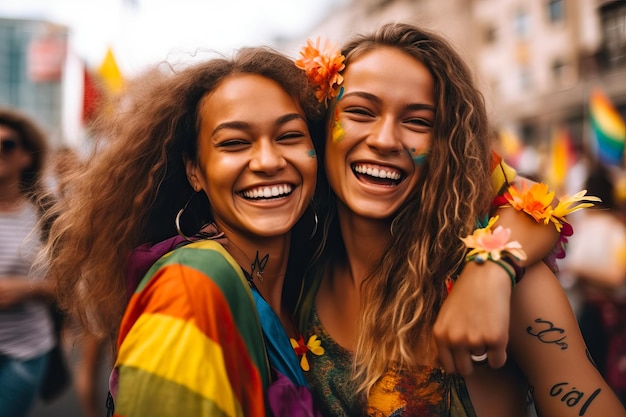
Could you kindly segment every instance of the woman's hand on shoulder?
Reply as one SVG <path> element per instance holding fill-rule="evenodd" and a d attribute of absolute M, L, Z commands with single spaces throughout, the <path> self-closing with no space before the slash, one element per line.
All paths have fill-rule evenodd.
<path fill-rule="evenodd" d="M 472 373 L 475 365 L 470 356 L 487 353 L 489 366 L 496 368 L 503 366 L 507 359 L 506 349 L 509 333 L 509 325 L 511 282 L 506 272 L 497 264 L 489 262 L 480 265 L 470 261 L 464 268 L 454 284 L 453 288 L 441 308 L 433 328 L 434 337 L 436 342 L 440 361 L 445 370 L 450 373 L 457 373 L 466 376 Z"/>

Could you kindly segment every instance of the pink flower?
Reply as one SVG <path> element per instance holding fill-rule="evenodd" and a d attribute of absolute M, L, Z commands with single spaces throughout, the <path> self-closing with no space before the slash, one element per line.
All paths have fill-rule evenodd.
<path fill-rule="evenodd" d="M 498 219 L 498 215 L 490 219 L 486 227 L 481 229 L 476 229 L 473 234 L 461 239 L 471 251 L 466 255 L 466 260 L 475 259 L 481 263 L 489 259 L 496 261 L 500 260 L 503 255 L 510 255 L 519 260 L 526 260 L 526 255 L 518 241 L 509 241 L 511 230 L 500 226 L 496 227 L 492 232 L 491 228 Z"/>

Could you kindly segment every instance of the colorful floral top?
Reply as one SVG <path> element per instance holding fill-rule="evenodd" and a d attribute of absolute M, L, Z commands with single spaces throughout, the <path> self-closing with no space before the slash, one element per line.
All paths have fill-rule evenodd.
<path fill-rule="evenodd" d="M 337 344 L 327 333 L 320 322 L 315 309 L 313 309 L 306 334 L 317 334 L 325 350 L 323 355 L 307 355 L 310 363 L 310 370 L 305 374 L 312 388 L 315 403 L 326 417 L 355 416 L 396 417 L 402 416 L 439 417 L 443 416 L 458 417 L 476 417 L 464 380 L 458 376 L 447 374 L 442 369 L 424 366 L 415 372 L 406 372 L 393 365 L 372 389 L 366 405 L 354 398 L 355 384 L 350 380 L 352 357 L 350 352 Z"/>

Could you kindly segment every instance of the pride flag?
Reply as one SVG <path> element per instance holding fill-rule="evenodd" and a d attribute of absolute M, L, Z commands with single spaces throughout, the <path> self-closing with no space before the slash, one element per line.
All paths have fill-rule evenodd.
<path fill-rule="evenodd" d="M 603 163 L 611 165 L 623 166 L 624 152 L 626 140 L 626 124 L 609 99 L 600 89 L 595 89 L 591 92 L 590 101 L 590 114 L 591 130 L 593 141 L 599 160 Z"/>

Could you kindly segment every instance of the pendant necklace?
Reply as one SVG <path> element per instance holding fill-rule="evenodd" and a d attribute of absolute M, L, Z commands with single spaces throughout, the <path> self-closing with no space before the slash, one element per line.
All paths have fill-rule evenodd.
<path fill-rule="evenodd" d="M 251 265 L 251 276 L 258 278 L 261 283 L 263 283 L 263 274 L 264 270 L 269 260 L 269 252 L 263 258 L 259 259 L 259 251 L 257 250 L 254 261 Z"/>

